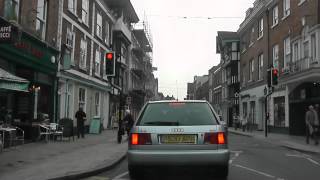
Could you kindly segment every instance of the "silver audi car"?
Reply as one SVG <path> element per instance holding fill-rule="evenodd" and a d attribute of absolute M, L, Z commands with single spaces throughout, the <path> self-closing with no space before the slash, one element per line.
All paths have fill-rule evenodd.
<path fill-rule="evenodd" d="M 201 166 L 206 167 L 210 167 L 210 171 L 214 171 L 219 177 L 228 177 L 229 154 L 227 136 L 227 129 L 221 121 L 211 105 L 206 101 L 200 101 L 161 101 L 149 102 L 143 107 L 137 120 L 131 131 L 128 143 L 128 166 L 130 177 L 137 179 L 142 175 L 147 168 L 152 167 L 190 166 L 195 167 Z"/>

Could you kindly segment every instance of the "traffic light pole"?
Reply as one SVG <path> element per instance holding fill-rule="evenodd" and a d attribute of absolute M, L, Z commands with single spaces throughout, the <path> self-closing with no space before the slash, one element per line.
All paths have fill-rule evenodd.
<path fill-rule="evenodd" d="M 265 97 L 265 137 L 269 136 L 268 135 L 268 124 L 269 116 L 269 112 L 267 112 L 267 106 L 268 102 L 267 104 L 268 98 L 272 93 L 272 91 L 268 93 Z M 271 89 L 273 88 L 272 86 Z"/>

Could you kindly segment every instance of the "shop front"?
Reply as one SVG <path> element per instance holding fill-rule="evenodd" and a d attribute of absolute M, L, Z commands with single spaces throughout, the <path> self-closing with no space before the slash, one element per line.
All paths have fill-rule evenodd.
<path fill-rule="evenodd" d="M 56 58 L 59 52 L 42 41 L 27 33 L 19 30 L 14 26 L 2 19 L 1 18 L 0 26 L 5 27 L 10 26 L 14 31 L 9 32 L 12 39 L 0 42 L 0 67 L 2 72 L 3 72 L 0 78 L 0 106 L 12 114 L 12 121 L 13 125 L 22 127 L 25 131 L 25 135 L 26 139 L 30 139 L 34 138 L 31 128 L 34 123 L 45 120 L 49 122 L 54 122 L 55 106 L 56 79 L 56 73 L 57 67 Z"/>

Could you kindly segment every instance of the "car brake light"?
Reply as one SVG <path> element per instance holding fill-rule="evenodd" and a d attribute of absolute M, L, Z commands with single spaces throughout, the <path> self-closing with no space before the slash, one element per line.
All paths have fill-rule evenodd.
<path fill-rule="evenodd" d="M 206 144 L 225 144 L 227 143 L 225 133 L 221 132 L 217 133 L 205 133 L 204 142 Z"/>
<path fill-rule="evenodd" d="M 151 135 L 148 133 L 132 133 L 131 135 L 130 142 L 131 140 L 131 145 L 147 145 L 152 144 L 151 141 Z"/>

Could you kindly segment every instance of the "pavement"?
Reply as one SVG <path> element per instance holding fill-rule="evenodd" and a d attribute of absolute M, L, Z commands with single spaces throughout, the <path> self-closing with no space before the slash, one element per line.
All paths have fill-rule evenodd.
<path fill-rule="evenodd" d="M 276 144 L 280 146 L 285 147 L 289 149 L 296 150 L 302 152 L 320 154 L 320 145 L 314 145 L 314 143 L 313 139 L 310 139 L 310 144 L 306 144 L 306 138 L 303 136 L 295 136 L 286 134 L 274 133 L 268 133 L 267 137 L 265 137 L 265 132 L 263 131 L 257 131 L 253 130 L 252 132 L 245 131 L 244 133 L 241 128 L 236 130 L 235 129 L 231 127 L 232 128 L 228 128 L 229 133 L 231 133 L 244 136 L 251 137 L 261 140 L 270 142 L 271 143 Z"/>
<path fill-rule="evenodd" d="M 125 159 L 127 150 L 127 142 L 125 142 L 118 144 L 116 140 L 117 134 L 117 130 L 105 130 L 100 134 L 87 134 L 84 139 L 79 139 L 75 137 L 75 141 L 65 139 L 61 141 L 39 142 L 26 144 L 6 149 L 0 154 L 0 180 L 14 180 L 18 179 L 31 180 L 36 180 L 53 179 L 57 180 L 70 179 L 78 179 L 99 173 L 112 168 Z"/>

